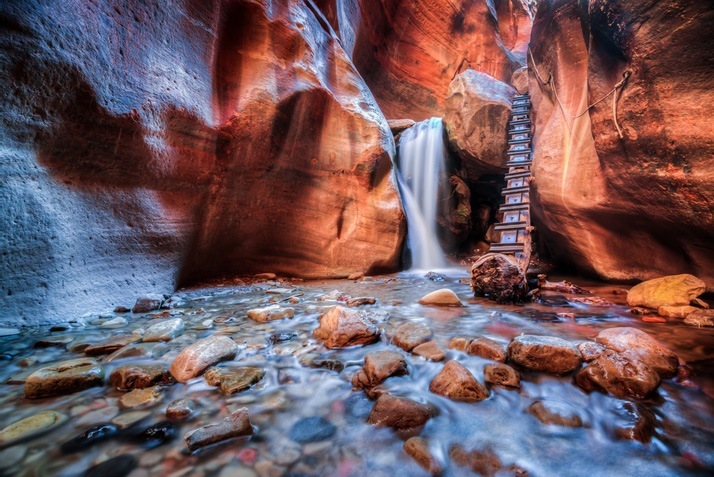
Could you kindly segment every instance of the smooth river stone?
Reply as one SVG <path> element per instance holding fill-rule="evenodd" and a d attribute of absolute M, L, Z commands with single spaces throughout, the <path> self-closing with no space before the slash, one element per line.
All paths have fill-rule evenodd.
<path fill-rule="evenodd" d="M 581 365 L 582 356 L 577 347 L 567 341 L 556 337 L 548 336 L 522 335 L 513 339 L 507 347 L 508 356 L 510 360 L 530 370 L 558 374 L 565 374 L 575 370 Z"/>
<path fill-rule="evenodd" d="M 202 339 L 184 349 L 175 359 L 171 365 L 170 372 L 177 381 L 184 383 L 191 379 L 200 375 L 209 367 L 214 365 L 222 361 L 233 359 L 238 351 L 238 347 L 237 343 L 227 336 L 221 335 L 214 335 L 207 338 Z"/>
<path fill-rule="evenodd" d="M 426 295 L 419 300 L 419 304 L 424 305 L 447 307 L 459 307 L 464 306 L 457 296 L 451 289 L 443 289 L 437 290 Z"/>
<path fill-rule="evenodd" d="M 399 325 L 394 332 L 392 338 L 392 344 L 393 344 L 409 352 L 419 345 L 430 341 L 432 337 L 432 332 L 427 326 L 420 323 L 412 322 L 406 322 Z"/>
<path fill-rule="evenodd" d="M 456 361 L 448 361 L 442 369 L 432 380 L 429 386 L 429 390 L 433 393 L 441 395 L 455 401 L 468 402 L 476 402 L 481 401 L 489 397 L 490 393 L 488 389 L 482 384 L 478 382 L 472 374 L 466 368 Z"/>
<path fill-rule="evenodd" d="M 25 382 L 25 395 L 29 398 L 35 398 L 72 393 L 77 391 L 104 384 L 104 371 L 101 365 L 91 358 L 80 358 L 41 368 L 28 376 Z"/>
<path fill-rule="evenodd" d="M 632 360 L 640 361 L 644 363 L 660 375 L 664 379 L 674 377 L 678 368 L 679 360 L 676 354 L 661 344 L 645 332 L 635 328 L 627 327 L 615 327 L 600 332 L 594 340 L 607 348 L 618 352 Z"/>
<path fill-rule="evenodd" d="M 159 386 L 154 386 L 144 389 L 135 389 L 122 395 L 119 400 L 120 405 L 125 409 L 129 409 L 145 405 L 151 405 L 159 401 L 161 397 Z"/>
<path fill-rule="evenodd" d="M 0 447 L 4 447 L 41 434 L 49 431 L 66 421 L 67 416 L 61 413 L 54 411 L 44 411 L 11 424 L 0 431 Z"/>
<path fill-rule="evenodd" d="M 257 322 L 263 323 L 265 322 L 294 317 L 294 309 L 289 307 L 284 308 L 278 305 L 273 305 L 268 307 L 252 309 L 248 311 L 247 314 L 250 319 Z"/>
<path fill-rule="evenodd" d="M 252 435 L 254 430 L 250 422 L 248 412 L 246 408 L 241 408 L 233 413 L 222 421 L 214 424 L 210 424 L 186 433 L 184 437 L 186 443 L 189 450 L 194 451 L 203 447 L 233 438 Z"/>
<path fill-rule="evenodd" d="M 248 389 L 254 384 L 258 383 L 266 373 L 261 368 L 253 367 L 242 367 L 229 369 L 217 368 L 211 368 L 204 374 L 204 378 L 209 385 L 218 386 L 221 392 L 228 395 L 238 393 Z"/>
<path fill-rule="evenodd" d="M 163 365 L 127 365 L 115 369 L 110 375 L 109 379 L 112 386 L 120 390 L 129 390 L 145 388 L 158 384 L 171 382 L 173 380 Z"/>
<path fill-rule="evenodd" d="M 333 307 L 319 318 L 319 326 L 314 332 L 314 336 L 323 341 L 325 346 L 329 349 L 350 347 L 350 346 L 370 344 L 378 340 L 380 334 L 379 329 L 370 322 L 362 312 L 340 306 Z"/>
<path fill-rule="evenodd" d="M 185 328 L 184 322 L 180 317 L 155 324 L 148 327 L 142 337 L 142 341 L 147 342 L 170 341 L 184 332 Z"/>
<path fill-rule="evenodd" d="M 365 356 L 364 366 L 353 376 L 352 385 L 356 388 L 370 388 L 380 384 L 391 376 L 398 376 L 408 374 L 407 363 L 403 355 L 399 353 L 391 351 L 382 351 L 378 352 L 370 353 Z"/>
<path fill-rule="evenodd" d="M 142 336 L 133 334 L 131 335 L 121 335 L 112 337 L 101 343 L 95 345 L 91 345 L 83 349 L 84 354 L 88 356 L 98 356 L 112 353 L 128 345 L 140 340 Z"/>
<path fill-rule="evenodd" d="M 387 394 L 382 394 L 377 400 L 370 413 L 368 419 L 368 424 L 374 425 L 380 427 L 389 427 L 399 430 L 410 430 L 418 428 L 424 425 L 433 416 L 434 411 L 429 407 L 406 398 L 398 397 Z"/>

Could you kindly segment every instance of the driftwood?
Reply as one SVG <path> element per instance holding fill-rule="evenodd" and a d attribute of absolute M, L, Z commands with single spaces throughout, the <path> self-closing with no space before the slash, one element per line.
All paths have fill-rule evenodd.
<path fill-rule="evenodd" d="M 528 293 L 528 288 L 525 274 L 522 270 L 518 261 L 514 257 L 502 254 L 490 253 L 480 258 L 471 268 L 471 288 L 476 296 L 486 296 L 499 303 L 507 303 L 520 302 L 526 300 Z"/>
<path fill-rule="evenodd" d="M 561 293 L 580 294 L 590 294 L 591 292 L 564 280 L 559 282 L 551 282 L 547 281 L 547 275 L 541 273 L 538 277 L 538 288 L 542 291 L 556 291 Z"/>

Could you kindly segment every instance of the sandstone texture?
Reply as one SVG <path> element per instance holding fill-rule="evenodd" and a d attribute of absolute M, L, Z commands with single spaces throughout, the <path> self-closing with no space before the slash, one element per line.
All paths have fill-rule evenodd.
<path fill-rule="evenodd" d="M 339 306 L 335 306 L 319 318 L 319 326 L 313 333 L 315 337 L 323 341 L 327 348 L 341 348 L 358 345 L 370 344 L 378 340 L 380 334 L 379 329 L 370 322 L 362 312 Z"/>
<path fill-rule="evenodd" d="M 630 398 L 643 399 L 653 392 L 660 384 L 660 377 L 657 372 L 643 362 L 629 358 L 623 354 L 608 350 L 595 360 L 591 362 L 576 375 L 576 382 L 582 388 L 588 391 L 598 390 L 607 392 L 619 398 Z"/>
<path fill-rule="evenodd" d="M 505 364 L 499 363 L 497 364 L 489 364 L 484 367 L 484 381 L 491 385 L 497 385 L 516 388 L 520 387 L 520 374 L 515 369 Z"/>
<path fill-rule="evenodd" d="M 432 417 L 433 412 L 429 407 L 406 398 L 393 396 L 389 394 L 383 394 L 377 400 L 368 418 L 369 424 L 381 427 L 391 427 L 398 430 L 409 430 L 421 427 Z"/>
<path fill-rule="evenodd" d="M 529 370 L 560 374 L 565 374 L 573 371 L 579 367 L 582 361 L 581 353 L 574 345 L 560 338 L 548 336 L 523 335 L 515 338 L 508 344 L 507 351 L 509 360 Z"/>
<path fill-rule="evenodd" d="M 706 285 L 703 281 L 692 275 L 686 274 L 680 274 L 681 275 L 668 276 L 645 281 L 633 287 L 628 291 L 627 300 L 628 305 L 632 307 L 642 307 L 656 309 L 661 307 L 676 306 L 689 306 L 691 301 L 706 291 Z"/>
<path fill-rule="evenodd" d="M 433 335 L 431 331 L 426 325 L 415 322 L 406 322 L 399 325 L 394 331 L 391 343 L 407 351 L 411 351 L 416 347 L 431 340 Z"/>
<path fill-rule="evenodd" d="M 236 354 L 238 350 L 238 346 L 235 341 L 228 337 L 223 335 L 215 335 L 202 339 L 185 348 L 174 360 L 171 365 L 169 370 L 172 376 L 178 381 L 184 383 L 189 380 L 200 375 L 209 367 L 223 361 L 232 359 Z"/>
<path fill-rule="evenodd" d="M 633 360 L 643 362 L 656 372 L 663 378 L 670 378 L 675 375 L 678 367 L 679 360 L 676 354 L 662 345 L 644 331 L 628 327 L 617 327 L 605 330 L 599 333 L 595 340 L 607 348 L 615 351 Z"/>
<path fill-rule="evenodd" d="M 708 2 L 640 0 L 592 0 L 586 3 L 573 0 L 539 1 L 530 44 L 535 64 L 529 57 L 530 89 L 535 115 L 532 215 L 542 242 L 557 261 L 574 265 L 581 271 L 609 279 L 648 279 L 667 275 L 692 273 L 714 287 L 714 209 L 714 128 L 708 106 L 714 82 L 710 51 L 714 48 L 714 22 Z M 627 71 L 632 73 L 618 95 L 617 117 L 622 139 L 614 126 L 612 95 L 577 119 L 572 119 L 613 89 Z M 551 74 L 565 114 L 548 86 L 541 86 L 534 70 L 536 65 L 545 82 Z"/>
<path fill-rule="evenodd" d="M 355 388 L 371 388 L 381 383 L 391 376 L 396 376 L 408 374 L 407 363 L 403 355 L 399 353 L 391 351 L 382 351 L 380 352 L 370 353 L 365 356 L 364 367 L 353 376 L 352 383 Z"/>
<path fill-rule="evenodd" d="M 446 100 L 444 123 L 448 136 L 451 149 L 457 153 L 461 160 L 461 164 L 468 179 L 475 180 L 485 173 L 502 172 L 506 170 L 507 156 L 503 153 L 507 148 L 507 132 L 512 100 L 516 92 L 512 87 L 486 74 L 471 70 L 467 70 L 456 77 L 449 87 Z"/>

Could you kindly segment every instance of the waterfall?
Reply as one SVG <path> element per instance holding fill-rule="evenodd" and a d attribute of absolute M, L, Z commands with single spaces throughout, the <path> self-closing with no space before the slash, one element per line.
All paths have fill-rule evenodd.
<path fill-rule="evenodd" d="M 437 237 L 437 215 L 439 207 L 439 185 L 445 177 L 446 150 L 443 138 L 443 127 L 441 118 L 432 118 L 417 124 L 403 132 L 399 142 L 398 181 L 407 218 L 408 230 L 408 242 L 412 256 L 412 269 L 421 270 L 441 269 L 447 267 L 447 262 Z"/>

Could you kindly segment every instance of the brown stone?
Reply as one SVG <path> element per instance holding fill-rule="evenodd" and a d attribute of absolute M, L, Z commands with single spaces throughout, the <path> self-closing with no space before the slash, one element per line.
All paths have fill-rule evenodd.
<path fill-rule="evenodd" d="M 633 360 L 639 360 L 646 364 L 663 378 L 672 378 L 676 373 L 679 361 L 676 354 L 659 343 L 646 332 L 630 327 L 618 327 L 605 330 L 599 333 L 595 339 L 599 343 L 628 357 Z"/>
<path fill-rule="evenodd" d="M 283 308 L 279 305 L 272 305 L 267 307 L 252 309 L 247 312 L 248 317 L 252 320 L 261 323 L 294 317 L 294 309 L 290 307 Z"/>
<path fill-rule="evenodd" d="M 599 356 L 604 352 L 606 348 L 602 345 L 598 343 L 592 342 L 583 342 L 579 344 L 578 343 L 577 347 L 581 354 L 584 361 L 587 362 L 591 362 Z"/>
<path fill-rule="evenodd" d="M 489 364 L 484 367 L 484 381 L 489 384 L 493 385 L 497 385 L 517 388 L 520 387 L 520 374 L 514 369 L 512 367 L 505 364 L 500 363 L 498 364 Z"/>
<path fill-rule="evenodd" d="M 649 323 L 667 323 L 667 321 L 665 318 L 658 316 L 644 316 L 640 319 L 644 322 Z"/>
<path fill-rule="evenodd" d="M 515 338 L 509 343 L 507 350 L 509 360 L 530 370 L 559 374 L 564 374 L 574 371 L 580 366 L 582 359 L 580 352 L 574 345 L 560 338 L 548 336 L 523 335 Z"/>
<path fill-rule="evenodd" d="M 223 368 L 214 367 L 207 370 L 204 375 L 204 378 L 209 385 L 213 386 L 217 386 L 222 393 L 229 395 L 241 392 L 248 389 L 253 385 L 259 382 L 265 376 L 265 371 L 260 368 L 255 367 Z"/>
<path fill-rule="evenodd" d="M 238 350 L 238 345 L 229 337 L 222 335 L 215 335 L 202 339 L 183 349 L 179 355 L 175 358 L 170 367 L 170 372 L 177 381 L 184 383 L 191 379 L 200 375 L 209 367 L 214 365 L 219 362 L 232 359 L 236 354 Z"/>
<path fill-rule="evenodd" d="M 372 297 L 359 297 L 355 298 L 347 299 L 346 305 L 349 307 L 357 307 L 369 305 L 374 305 L 377 300 Z"/>
<path fill-rule="evenodd" d="M 95 345 L 91 345 L 83 349 L 84 354 L 88 356 L 98 356 L 112 353 L 128 345 L 141 340 L 141 335 L 131 334 L 133 335 L 128 335 L 114 336 L 103 342 Z"/>
<path fill-rule="evenodd" d="M 441 361 L 446 357 L 442 349 L 433 341 L 429 341 L 419 345 L 412 349 L 412 353 L 416 355 L 420 356 L 427 360 L 436 362 Z"/>
<path fill-rule="evenodd" d="M 388 351 L 381 351 L 379 352 L 370 353 L 365 356 L 364 367 L 354 375 L 352 381 L 353 386 L 357 388 L 370 388 L 382 383 L 391 376 L 398 376 L 408 374 L 407 363 L 403 356 L 399 353 Z"/>
<path fill-rule="evenodd" d="M 406 322 L 399 325 L 393 333 L 392 340 L 392 344 L 398 346 L 406 351 L 411 351 L 418 345 L 428 342 L 432 337 L 432 332 L 427 326 L 416 322 Z"/>
<path fill-rule="evenodd" d="M 528 69 L 526 66 L 515 71 L 514 72 L 511 78 L 511 84 L 516 90 L 520 94 L 524 94 L 528 93 L 529 87 L 529 82 Z"/>
<path fill-rule="evenodd" d="M 430 292 L 419 300 L 419 304 L 424 305 L 447 307 L 459 307 L 463 306 L 457 295 L 451 290 L 446 288 Z"/>
<path fill-rule="evenodd" d="M 504 346 L 494 340 L 484 337 L 477 337 L 471 341 L 467 349 L 468 354 L 503 363 L 506 359 L 506 352 Z"/>
<path fill-rule="evenodd" d="M 184 439 L 190 451 L 194 451 L 200 448 L 229 439 L 239 437 L 253 435 L 253 428 L 250 421 L 247 409 L 243 408 L 234 412 L 222 421 L 218 423 L 207 425 L 189 432 L 184 435 Z"/>
<path fill-rule="evenodd" d="M 468 468 L 480 475 L 487 477 L 493 477 L 501 469 L 502 465 L 500 459 L 490 450 L 477 450 L 467 451 L 459 445 L 454 445 L 450 450 L 449 454 L 453 462 L 462 467 Z"/>
<path fill-rule="evenodd" d="M 576 383 L 586 391 L 604 391 L 620 398 L 629 398 L 644 399 L 660 385 L 660 376 L 651 368 L 647 364 L 611 350 L 607 350 L 599 357 L 585 366 L 576 376 Z"/>
<path fill-rule="evenodd" d="M 196 407 L 195 402 L 188 398 L 180 398 L 171 402 L 168 406 L 166 410 L 166 414 L 167 418 L 174 420 L 182 420 L 187 418 L 195 411 Z"/>
<path fill-rule="evenodd" d="M 157 294 L 148 294 L 137 299 L 135 304 L 132 309 L 132 313 L 144 313 L 160 309 L 160 308 L 164 301 L 164 296 Z"/>
<path fill-rule="evenodd" d="M 609 428 L 616 438 L 627 440 L 636 440 L 647 444 L 655 433 L 656 423 L 656 416 L 642 404 L 617 400 L 613 403 L 614 419 L 611 418 L 606 421 L 606 427 Z"/>
<path fill-rule="evenodd" d="M 583 427 L 583 422 L 579 415 L 569 406 L 563 403 L 551 401 L 543 401 L 539 400 L 530 405 L 527 411 L 544 424 L 549 425 L 556 425 L 566 427 Z"/>
<path fill-rule="evenodd" d="M 455 401 L 470 402 L 477 402 L 488 398 L 490 394 L 487 388 L 476 380 L 474 376 L 461 364 L 453 360 L 447 362 L 439 373 L 430 381 L 429 390 L 434 393 L 441 395 Z"/>
<path fill-rule="evenodd" d="M 154 404 L 160 400 L 161 394 L 159 386 L 154 386 L 141 389 L 137 388 L 124 394 L 120 397 L 119 402 L 123 409 L 128 409 L 143 406 L 149 406 Z"/>
<path fill-rule="evenodd" d="M 528 287 L 525 274 L 513 257 L 501 254 L 488 253 L 475 262 L 471 269 L 471 288 L 476 296 L 486 296 L 499 303 L 509 303 L 522 301 L 526 299 L 528 292 Z"/>
<path fill-rule="evenodd" d="M 368 418 L 369 424 L 381 427 L 391 427 L 398 430 L 409 430 L 419 428 L 425 424 L 433 415 L 433 410 L 426 406 L 405 398 L 393 396 L 389 394 L 382 394 L 377 400 Z"/>
<path fill-rule="evenodd" d="M 319 326 L 313 333 L 315 337 L 324 341 L 326 348 L 342 348 L 359 345 L 371 344 L 379 339 L 379 329 L 375 326 L 359 311 L 339 306 L 335 306 L 328 311 L 319 318 Z"/>
<path fill-rule="evenodd" d="M 629 290 L 627 299 L 628 305 L 634 307 L 639 306 L 657 309 L 661 307 L 678 306 L 689 306 L 692 299 L 696 298 L 706 291 L 706 285 L 703 281 L 692 275 L 686 274 L 667 276 L 646 281 L 639 284 Z"/>
<path fill-rule="evenodd" d="M 403 450 L 410 456 L 425 470 L 432 475 L 440 475 L 442 471 L 442 467 L 439 462 L 430 451 L 428 443 L 424 438 L 418 437 L 411 437 L 404 443 Z"/>
<path fill-rule="evenodd" d="M 470 343 L 469 339 L 462 337 L 453 337 L 450 341 L 448 347 L 449 349 L 453 349 L 459 351 L 466 351 Z"/>
<path fill-rule="evenodd" d="M 42 397 L 67 394 L 93 387 L 103 385 L 104 379 L 104 369 L 92 358 L 79 358 L 44 367 L 30 374 L 25 381 L 24 391 L 27 398 L 38 398 Z"/>
<path fill-rule="evenodd" d="M 678 318 L 686 318 L 690 314 L 700 309 L 693 306 L 687 305 L 682 306 L 661 306 L 657 309 L 657 313 L 661 316 L 665 317 Z"/>
<path fill-rule="evenodd" d="M 690 314 L 684 319 L 684 323 L 690 325 L 699 327 L 706 326 L 710 327 L 714 325 L 714 310 L 708 309 L 701 309 L 703 310 L 698 310 Z"/>
<path fill-rule="evenodd" d="M 171 382 L 173 379 L 164 366 L 158 365 L 127 365 L 117 368 L 111 373 L 109 378 L 111 385 L 120 390 L 130 390 L 140 388 L 146 388 L 158 384 Z"/>
<path fill-rule="evenodd" d="M 142 342 L 147 342 L 170 341 L 184 332 L 185 326 L 184 321 L 180 318 L 176 318 L 154 324 L 148 327 L 142 337 Z"/>

